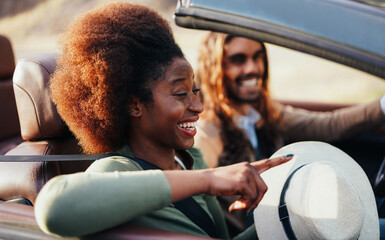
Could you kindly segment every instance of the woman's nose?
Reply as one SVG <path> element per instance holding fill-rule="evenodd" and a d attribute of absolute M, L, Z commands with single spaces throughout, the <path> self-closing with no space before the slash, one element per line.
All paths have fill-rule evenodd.
<path fill-rule="evenodd" d="M 198 95 L 192 94 L 190 98 L 190 104 L 188 109 L 191 111 L 195 112 L 199 114 L 199 113 L 203 112 L 204 108 L 202 103 Z"/>

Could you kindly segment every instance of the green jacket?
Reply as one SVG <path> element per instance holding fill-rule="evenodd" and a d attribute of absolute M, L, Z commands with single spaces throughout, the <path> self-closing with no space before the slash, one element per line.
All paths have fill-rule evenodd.
<path fill-rule="evenodd" d="M 116 153 L 124 156 L 113 156 L 95 161 L 86 172 L 59 176 L 52 179 L 44 186 L 37 198 L 35 206 L 35 213 L 37 221 L 42 230 L 55 235 L 66 236 L 81 236 L 101 231 L 128 222 L 133 225 L 204 236 L 208 236 L 204 231 L 172 205 L 170 187 L 166 178 L 161 170 L 149 170 L 145 171 L 134 161 L 128 158 L 133 156 L 128 146 L 125 146 Z M 228 233 L 224 218 L 216 198 L 208 195 L 201 194 L 192 196 L 212 218 L 222 238 L 228 238 Z M 194 148 L 187 150 L 193 160 L 192 169 L 201 169 L 207 167 L 199 150 Z M 241 239 L 256 239 L 255 227 L 253 226 L 236 238 Z"/>

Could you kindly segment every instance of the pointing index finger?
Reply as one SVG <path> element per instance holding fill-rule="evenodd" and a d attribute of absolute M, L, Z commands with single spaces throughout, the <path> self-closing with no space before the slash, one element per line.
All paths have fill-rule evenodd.
<path fill-rule="evenodd" d="M 269 159 L 260 160 L 252 163 L 251 164 L 258 172 L 260 174 L 269 169 L 287 162 L 292 159 L 294 155 L 292 154 L 287 154 L 289 155 L 277 157 Z"/>

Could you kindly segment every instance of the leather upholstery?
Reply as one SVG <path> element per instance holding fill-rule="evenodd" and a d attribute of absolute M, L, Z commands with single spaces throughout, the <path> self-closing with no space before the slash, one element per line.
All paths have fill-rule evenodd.
<path fill-rule="evenodd" d="M 50 76 L 54 72 L 56 65 L 55 54 L 44 54 L 25 58 L 19 61 L 14 72 L 13 81 L 18 114 L 20 120 L 21 136 L 25 141 L 20 144 L 6 153 L 6 155 L 37 155 L 80 154 L 80 149 L 76 140 L 70 133 L 64 122 L 62 121 L 50 96 L 49 85 Z M 17 198 L 27 198 L 33 205 L 37 195 L 40 190 L 48 180 L 57 175 L 84 171 L 93 161 L 78 161 L 74 161 L 52 162 L 0 162 L 0 200 L 11 200 Z"/>
<path fill-rule="evenodd" d="M 19 122 L 18 114 L 17 113 L 12 81 L 12 77 L 15 67 L 15 63 L 14 56 L 11 44 L 7 37 L 0 35 L 0 154 L 4 154 L 10 149 L 16 146 L 21 142 Z"/>
<path fill-rule="evenodd" d="M 50 75 L 54 72 L 56 64 L 55 61 L 55 54 L 45 54 L 30 58 L 25 58 L 19 61 L 15 70 L 13 81 L 17 107 L 20 120 L 21 134 L 24 140 L 29 140 L 46 138 L 62 136 L 67 130 L 56 110 L 55 106 L 51 100 L 50 95 L 50 91 L 48 86 Z"/>
<path fill-rule="evenodd" d="M 20 120 L 21 136 L 26 141 L 10 151 L 5 155 L 42 155 L 65 154 L 79 154 L 80 150 L 75 139 L 70 133 L 68 129 L 57 112 L 56 107 L 52 101 L 50 95 L 49 85 L 50 75 L 54 72 L 56 65 L 56 54 L 42 54 L 20 60 L 16 67 L 13 78 L 14 89 L 18 114 Z"/>
<path fill-rule="evenodd" d="M 48 180 L 58 175 L 66 174 L 83 171 L 91 164 L 91 161 L 64 161 L 62 162 L 0 162 L 0 199 L 5 201 L 20 198 L 28 199 L 34 205 L 38 193 Z"/>
<path fill-rule="evenodd" d="M 0 81 L 2 81 L 2 79 L 8 79 L 12 77 L 15 66 L 15 61 L 11 43 L 7 37 L 0 35 Z"/>

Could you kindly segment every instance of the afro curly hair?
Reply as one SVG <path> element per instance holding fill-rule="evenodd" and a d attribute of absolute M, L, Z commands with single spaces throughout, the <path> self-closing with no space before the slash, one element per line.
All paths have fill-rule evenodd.
<path fill-rule="evenodd" d="M 130 96 L 134 96 L 145 102 L 153 102 L 152 89 L 153 83 L 162 77 L 166 68 L 175 57 L 184 57 L 182 51 L 176 43 L 169 25 L 161 16 L 154 11 L 142 5 L 121 2 L 109 4 L 103 6 L 82 15 L 73 22 L 62 36 L 60 41 L 61 53 L 57 60 L 57 67 L 51 79 L 50 84 L 52 98 L 57 107 L 59 113 L 78 140 L 80 145 L 85 153 L 104 153 L 114 151 L 122 147 L 126 141 L 128 121 L 127 106 Z"/>

